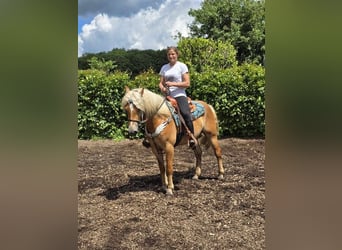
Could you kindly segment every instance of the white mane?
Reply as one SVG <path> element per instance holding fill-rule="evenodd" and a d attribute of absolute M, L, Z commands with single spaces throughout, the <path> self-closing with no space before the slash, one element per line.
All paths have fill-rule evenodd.
<path fill-rule="evenodd" d="M 170 113 L 168 108 L 165 103 L 165 98 L 160 95 L 154 93 L 147 89 L 138 88 L 130 90 L 128 93 L 126 93 L 122 100 L 122 105 L 123 107 L 131 100 L 136 107 L 144 112 L 147 118 L 151 117 L 156 114 L 168 116 Z M 142 91 L 143 89 L 143 95 L 141 95 Z"/>

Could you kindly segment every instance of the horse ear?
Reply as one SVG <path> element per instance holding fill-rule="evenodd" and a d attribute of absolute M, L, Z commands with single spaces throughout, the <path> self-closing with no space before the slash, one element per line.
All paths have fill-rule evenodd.
<path fill-rule="evenodd" d="M 142 88 L 140 93 L 141 95 L 142 97 L 144 93 L 144 88 Z"/>
<path fill-rule="evenodd" d="M 125 86 L 125 91 L 126 93 L 130 91 L 130 88 L 127 86 Z"/>

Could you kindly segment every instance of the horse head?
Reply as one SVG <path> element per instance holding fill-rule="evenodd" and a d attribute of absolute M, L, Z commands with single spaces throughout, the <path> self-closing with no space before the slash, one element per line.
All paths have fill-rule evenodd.
<path fill-rule="evenodd" d="M 126 85 L 125 90 L 125 95 L 122 100 L 122 106 L 123 108 L 126 112 L 128 119 L 129 123 L 128 126 L 128 130 L 129 134 L 134 135 L 138 133 L 139 129 L 139 124 L 145 123 L 146 122 L 144 109 L 142 98 L 144 94 L 144 88 L 131 90 Z"/>

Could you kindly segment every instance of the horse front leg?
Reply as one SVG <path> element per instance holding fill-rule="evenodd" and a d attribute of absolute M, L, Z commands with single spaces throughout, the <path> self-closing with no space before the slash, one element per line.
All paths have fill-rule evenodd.
<path fill-rule="evenodd" d="M 160 172 L 161 179 L 163 191 L 167 189 L 168 182 L 166 176 L 165 166 L 164 162 L 163 151 L 159 148 L 157 148 L 153 143 L 152 146 L 152 151 L 156 157 L 157 159 Z"/>
<path fill-rule="evenodd" d="M 198 144 L 194 150 L 194 152 L 196 159 L 196 164 L 195 173 L 193 177 L 191 178 L 197 180 L 201 174 L 201 165 L 202 155 L 202 151 L 200 145 Z"/>
<path fill-rule="evenodd" d="M 165 149 L 166 157 L 166 167 L 167 185 L 166 194 L 169 195 L 173 195 L 174 184 L 173 183 L 173 170 L 174 152 L 174 148 L 172 144 L 167 144 Z"/>

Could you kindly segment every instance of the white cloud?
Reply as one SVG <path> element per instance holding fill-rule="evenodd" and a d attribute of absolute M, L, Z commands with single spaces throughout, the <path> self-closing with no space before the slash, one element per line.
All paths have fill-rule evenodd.
<path fill-rule="evenodd" d="M 82 31 L 78 37 L 78 53 L 80 57 L 85 52 L 94 53 L 105 51 L 109 51 L 114 48 L 137 49 L 163 49 L 170 45 L 178 44 L 174 37 L 179 32 L 186 36 L 188 33 L 187 25 L 193 21 L 193 18 L 188 15 L 188 11 L 192 8 L 196 9 L 200 7 L 201 0 L 166 0 L 157 10 L 150 7 L 141 10 L 134 15 L 127 17 L 120 17 L 110 16 L 104 13 L 95 16 L 91 23 L 83 26 Z"/>

